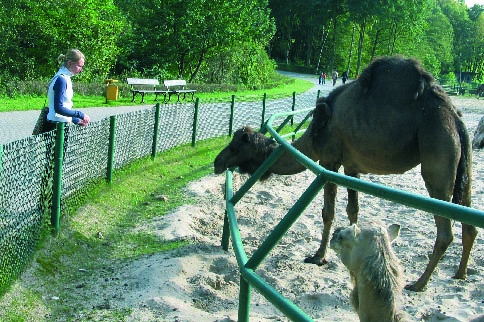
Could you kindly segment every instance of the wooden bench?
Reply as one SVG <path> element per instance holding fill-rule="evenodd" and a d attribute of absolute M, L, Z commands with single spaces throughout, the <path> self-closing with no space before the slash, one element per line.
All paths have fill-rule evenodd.
<path fill-rule="evenodd" d="M 164 89 L 156 88 L 160 85 L 158 79 L 147 79 L 131 78 L 127 78 L 127 82 L 131 87 L 131 91 L 133 95 L 132 102 L 134 102 L 137 94 L 141 95 L 141 103 L 144 103 L 144 94 L 151 93 L 155 94 L 155 101 L 158 101 L 158 95 L 163 95 L 164 99 L 163 102 L 170 101 L 172 95 L 177 95 L 178 100 L 176 101 L 179 102 L 180 100 L 180 95 L 183 94 L 183 99 L 185 99 L 187 94 L 191 94 L 192 101 L 196 90 L 185 89 L 186 84 L 186 80 L 164 80 Z"/>
<path fill-rule="evenodd" d="M 155 87 L 159 86 L 159 81 L 156 79 L 147 79 L 131 78 L 127 78 L 127 84 L 131 86 L 131 91 L 133 96 L 131 102 L 134 102 L 137 94 L 141 95 L 141 103 L 144 103 L 144 95 L 148 93 L 154 93 L 156 102 L 159 94 L 166 95 L 167 91 L 164 89 L 158 89 Z"/>
<path fill-rule="evenodd" d="M 178 100 L 176 101 L 179 102 L 180 100 L 180 95 L 183 94 L 183 99 L 185 99 L 187 94 L 191 94 L 191 99 L 193 102 L 194 95 L 196 91 L 197 90 L 187 89 L 185 88 L 186 84 L 186 80 L 164 80 L 164 85 L 168 92 L 168 101 L 169 101 L 172 95 L 177 95 Z"/>

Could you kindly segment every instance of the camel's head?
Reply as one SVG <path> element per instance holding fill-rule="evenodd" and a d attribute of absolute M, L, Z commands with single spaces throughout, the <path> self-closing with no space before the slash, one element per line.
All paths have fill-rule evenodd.
<path fill-rule="evenodd" d="M 232 141 L 216 156 L 214 163 L 214 170 L 215 174 L 222 174 L 227 168 L 238 167 L 240 172 L 243 173 L 253 174 L 257 169 L 268 157 L 278 145 L 274 140 L 269 138 L 247 126 L 235 131 Z M 261 180 L 267 179 L 270 175 L 269 171 L 261 177 Z"/>
<path fill-rule="evenodd" d="M 387 254 L 394 255 L 390 244 L 398 235 L 400 230 L 400 226 L 396 224 L 391 225 L 386 229 L 379 224 L 372 222 L 368 222 L 363 224 L 354 224 L 345 228 L 336 228 L 330 241 L 330 248 L 334 250 L 345 266 L 351 271 L 355 271 L 364 264 L 368 262 L 368 258 L 378 257 L 382 254 Z"/>

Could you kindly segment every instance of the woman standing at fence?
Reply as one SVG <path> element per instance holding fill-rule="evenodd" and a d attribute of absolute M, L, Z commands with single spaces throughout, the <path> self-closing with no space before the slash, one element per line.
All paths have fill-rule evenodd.
<path fill-rule="evenodd" d="M 84 55 L 77 49 L 71 49 L 64 55 L 59 55 L 58 60 L 60 67 L 58 71 L 51 80 L 48 89 L 48 104 L 49 110 L 47 116 L 47 120 L 44 124 L 42 132 L 48 132 L 54 130 L 57 122 L 72 123 L 85 126 L 90 122 L 90 117 L 83 112 L 72 109 L 73 105 L 72 99 L 73 95 L 73 91 L 71 77 L 76 75 L 81 72 L 84 65 Z"/>

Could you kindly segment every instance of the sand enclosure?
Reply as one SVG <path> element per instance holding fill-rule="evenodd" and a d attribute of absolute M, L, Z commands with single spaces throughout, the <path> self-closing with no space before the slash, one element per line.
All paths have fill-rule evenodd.
<path fill-rule="evenodd" d="M 220 248 L 224 209 L 223 193 L 224 176 L 211 175 L 190 184 L 186 192 L 198 200 L 197 205 L 185 205 L 168 215 L 160 218 L 144 228 L 167 240 L 178 239 L 194 240 L 195 244 L 169 254 L 161 254 L 133 262 L 125 268 L 124 277 L 132 287 L 114 306 L 135 308 L 132 320 L 193 321 L 237 321 L 239 273 L 233 251 L 225 252 Z M 349 304 L 350 281 L 348 273 L 333 252 L 329 251 L 329 265 L 322 267 L 302 263 L 305 257 L 314 253 L 319 245 L 322 223 L 321 215 L 322 197 L 320 193 L 257 271 L 266 281 L 299 306 L 316 321 L 359 321 Z M 453 225 L 455 238 L 433 275 L 425 291 L 421 293 L 404 291 L 403 309 L 418 321 L 467 321 L 476 315 L 484 313 L 484 275 L 481 270 L 484 265 L 484 245 L 481 228 L 473 250 L 466 281 L 452 279 L 460 260 L 461 250 L 461 225 L 457 221 Z M 274 176 L 268 181 L 256 184 L 235 207 L 245 248 L 249 256 L 282 218 L 314 178 L 313 174 L 307 171 L 293 176 Z M 372 217 L 388 224 L 397 223 L 403 228 L 393 247 L 403 266 L 406 283 L 415 281 L 425 269 L 435 240 L 435 225 L 431 214 L 367 195 L 360 194 L 360 220 Z M 364 175 L 362 179 L 427 196 L 418 166 L 405 174 L 384 176 Z M 484 179 L 484 151 L 473 151 L 473 207 L 484 211 Z M 287 321 L 285 317 L 254 290 L 251 302 L 251 321 Z M 464 111 L 464 119 L 472 136 L 484 111 L 484 101 L 475 99 L 456 99 L 455 104 Z M 346 202 L 346 189 L 338 188 L 336 226 L 348 225 L 345 212 Z M 233 181 L 235 189 L 241 186 L 247 177 L 236 174 Z"/>

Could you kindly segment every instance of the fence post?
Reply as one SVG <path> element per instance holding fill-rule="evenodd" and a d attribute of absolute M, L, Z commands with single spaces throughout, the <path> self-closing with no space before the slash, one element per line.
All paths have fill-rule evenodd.
<path fill-rule="evenodd" d="M 252 288 L 250 284 L 241 276 L 240 277 L 240 283 L 239 298 L 239 302 L 238 321 L 241 322 L 249 322 L 250 301 L 251 299 L 251 290 Z"/>
<path fill-rule="evenodd" d="M 59 231 L 60 221 L 60 206 L 61 202 L 62 182 L 62 172 L 64 153 L 65 124 L 64 122 L 60 122 L 56 124 L 56 133 L 54 159 L 53 189 L 53 195 L 51 217 L 51 223 L 55 230 L 56 235 Z"/>
<path fill-rule="evenodd" d="M 109 137 L 108 154 L 107 175 L 107 180 L 110 185 L 112 183 L 112 179 L 114 160 L 115 137 L 116 129 L 116 115 L 112 115 L 111 117 L 110 115 L 110 128 Z"/>
<path fill-rule="evenodd" d="M 318 89 L 317 94 L 317 99 L 319 99 L 321 91 L 322 90 Z"/>
<path fill-rule="evenodd" d="M 154 160 L 156 155 L 157 150 L 157 146 L 159 131 L 160 111 L 160 103 L 157 103 L 156 106 L 155 115 L 154 126 L 154 130 L 152 147 L 152 151 L 151 156 L 152 160 Z"/>
<path fill-rule="evenodd" d="M 296 101 L 296 93 L 294 90 L 292 97 L 293 95 L 292 105 L 291 109 L 293 113 L 295 111 Z M 295 125 L 294 124 L 294 114 L 291 118 L 291 126 Z"/>
<path fill-rule="evenodd" d="M 266 93 L 264 93 L 263 98 L 263 104 L 262 115 L 261 128 L 263 128 L 265 121 L 266 105 L 266 100 L 267 96 Z"/>
<path fill-rule="evenodd" d="M 198 121 L 199 103 L 199 98 L 197 97 L 196 99 L 195 106 L 193 123 L 192 140 L 192 147 L 194 147 L 196 142 L 197 129 L 198 125 Z"/>
<path fill-rule="evenodd" d="M 232 95 L 231 108 L 230 112 L 229 129 L 229 136 L 232 136 L 233 132 L 234 117 L 235 105 L 235 95 Z"/>

